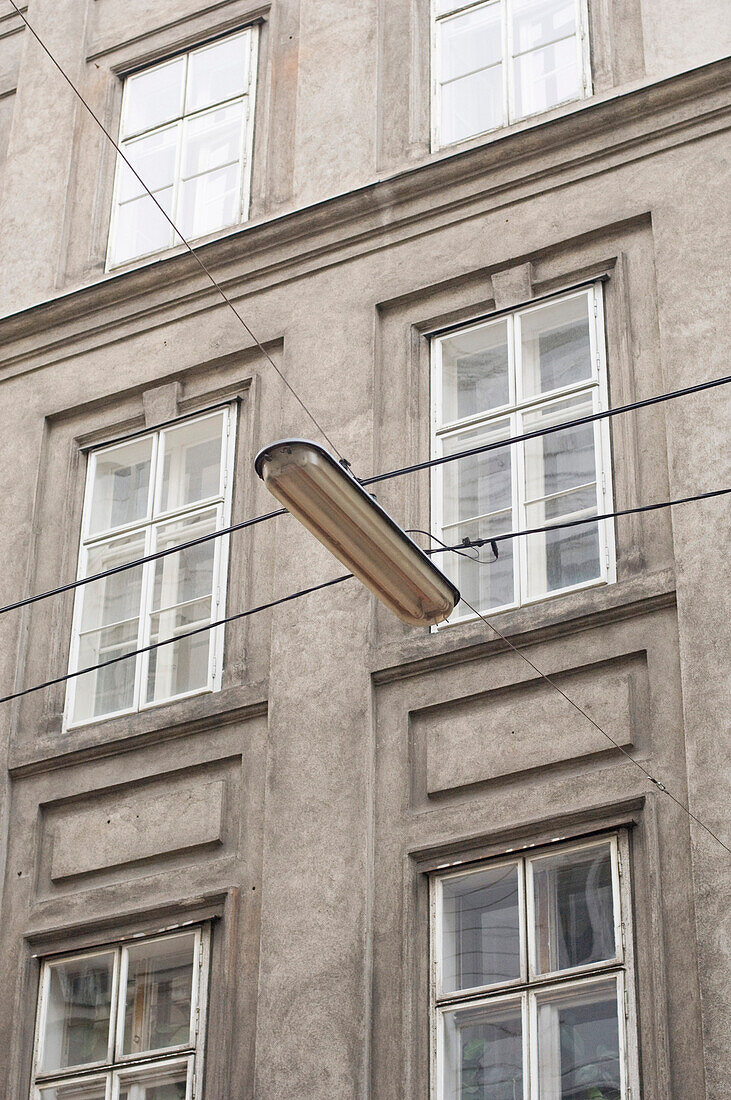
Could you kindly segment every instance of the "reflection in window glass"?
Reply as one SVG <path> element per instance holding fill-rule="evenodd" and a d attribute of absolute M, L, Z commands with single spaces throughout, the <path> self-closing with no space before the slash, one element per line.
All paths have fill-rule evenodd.
<path fill-rule="evenodd" d="M 443 1012 L 444 1044 L 444 1074 L 442 1095 L 445 1100 L 523 1100 L 523 1045 L 521 1003 L 519 998 L 508 1002 L 500 1000 Z"/>
<path fill-rule="evenodd" d="M 38 1100 L 106 1100 L 107 1094 L 107 1080 L 103 1076 L 92 1081 L 76 1078 L 63 1082 L 42 1086 L 38 1090 Z"/>
<path fill-rule="evenodd" d="M 132 946 L 127 949 L 128 965 L 125 1007 L 123 1053 L 127 1055 L 185 1045 L 189 1042 L 191 1026 L 191 1007 L 195 936 L 191 933 Z"/>
<path fill-rule="evenodd" d="M 71 670 L 95 669 L 69 681 L 67 722 L 73 724 L 127 711 L 196 691 L 211 689 L 216 675 L 212 658 L 222 643 L 220 631 L 202 631 L 187 638 L 181 636 L 209 624 L 220 604 L 226 577 L 226 540 L 212 539 L 199 545 L 88 583 L 77 590 L 74 623 L 75 638 L 71 653 Z M 229 407 L 104 451 L 91 458 L 92 475 L 87 496 L 85 526 L 89 532 L 82 544 L 80 575 L 88 577 L 213 534 L 227 522 L 231 491 L 226 472 L 233 446 Z M 132 530 L 112 536 L 106 532 L 122 525 Z M 148 652 L 136 652 L 170 639 L 175 640 Z"/>
<path fill-rule="evenodd" d="M 509 861 L 493 860 L 456 873 L 453 871 L 435 872 L 432 885 L 432 969 L 431 1002 L 438 1100 L 631 1100 L 630 1084 L 637 1077 L 636 1059 L 629 1029 L 633 1020 L 630 928 L 627 909 L 621 908 L 629 957 L 625 953 L 625 936 L 615 943 L 615 921 L 620 919 L 620 908 L 629 902 L 618 893 L 619 845 L 624 843 L 618 836 L 588 844 L 559 843 L 540 852 L 529 846 Z"/>
<path fill-rule="evenodd" d="M 483 564 L 460 555 L 445 555 L 444 568 L 464 596 L 452 619 L 469 616 L 467 603 L 486 611 L 534 600 L 575 587 L 608 580 L 612 565 L 610 552 L 611 526 L 591 521 L 599 512 L 610 511 L 608 427 L 591 423 L 562 428 L 566 422 L 592 416 L 602 405 L 604 380 L 591 349 L 603 350 L 598 332 L 598 289 L 519 310 L 500 320 L 472 326 L 435 338 L 434 361 L 435 414 L 434 455 L 440 457 L 484 447 L 493 448 L 437 467 L 432 476 L 436 537 L 451 545 L 517 531 L 570 523 L 576 526 L 536 532 L 519 539 L 499 542 L 496 562 L 487 546 L 479 551 Z M 503 448 L 500 440 L 543 433 Z"/>
<path fill-rule="evenodd" d="M 535 911 L 536 973 L 547 973 L 610 959 L 615 957 L 614 908 L 610 845 L 606 844 L 535 860 L 532 865 Z"/>
<path fill-rule="evenodd" d="M 541 1098 L 558 1100 L 622 1100 L 620 1064 L 619 1033 L 616 979 L 609 979 L 598 983 L 588 983 L 539 994 L 537 998 L 539 1082 Z"/>
<path fill-rule="evenodd" d="M 588 63 L 581 48 L 580 23 L 580 0 L 486 0 L 463 11 L 451 0 L 436 0 L 436 47 L 434 62 L 437 92 L 435 126 L 436 144 L 445 145 L 469 138 L 580 97 L 589 88 Z"/>
<path fill-rule="evenodd" d="M 48 999 L 42 1047 L 43 1051 L 42 1070 L 47 1073 L 107 1060 L 109 1042 L 114 965 L 114 953 L 105 953 L 61 961 L 49 965 Z"/>
<path fill-rule="evenodd" d="M 444 879 L 442 890 L 442 989 L 445 994 L 456 990 L 484 986 L 518 978 L 520 974 L 519 901 L 518 869 L 515 864 Z"/>
<path fill-rule="evenodd" d="M 186 238 L 203 236 L 245 219 L 250 166 L 247 162 L 253 124 L 253 54 L 256 44 L 256 31 L 250 28 L 168 62 L 153 66 L 125 79 L 120 148 L 173 223 Z M 111 267 L 170 247 L 181 242 L 170 224 L 119 156 L 118 161 L 108 263 Z"/>

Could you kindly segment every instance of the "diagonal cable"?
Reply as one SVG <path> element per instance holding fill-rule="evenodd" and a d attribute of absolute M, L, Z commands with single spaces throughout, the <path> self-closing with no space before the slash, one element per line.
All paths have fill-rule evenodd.
<path fill-rule="evenodd" d="M 179 238 L 258 348 L 271 365 L 287 388 L 335 453 L 342 459 L 340 452 L 311 411 L 288 380 L 283 372 L 249 326 L 243 317 L 197 252 L 178 228 L 128 159 L 123 151 L 54 56 L 47 47 L 14 0 L 8 0 L 31 34 L 105 136 L 109 141 L 168 223 Z"/>

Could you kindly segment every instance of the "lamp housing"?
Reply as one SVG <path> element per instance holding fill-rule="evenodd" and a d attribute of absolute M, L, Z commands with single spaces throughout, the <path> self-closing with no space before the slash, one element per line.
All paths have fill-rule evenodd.
<path fill-rule="evenodd" d="M 266 446 L 255 457 L 255 470 L 274 497 L 403 622 L 415 626 L 434 625 L 447 619 L 460 599 L 457 588 L 343 465 L 318 444 L 304 439 L 285 439 Z"/>

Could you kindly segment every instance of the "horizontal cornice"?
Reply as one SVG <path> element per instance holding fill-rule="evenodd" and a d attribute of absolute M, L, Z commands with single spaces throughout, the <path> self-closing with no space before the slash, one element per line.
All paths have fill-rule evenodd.
<path fill-rule="evenodd" d="M 540 123 L 528 123 L 457 153 L 436 155 L 428 162 L 310 206 L 247 225 L 199 247 L 197 252 L 233 300 L 482 213 L 659 152 L 724 128 L 730 112 L 731 61 L 720 61 L 659 81 L 582 104 Z M 77 289 L 0 319 L 0 380 L 48 365 L 61 359 L 203 310 L 222 306 L 221 299 L 192 258 L 184 250 Z"/>

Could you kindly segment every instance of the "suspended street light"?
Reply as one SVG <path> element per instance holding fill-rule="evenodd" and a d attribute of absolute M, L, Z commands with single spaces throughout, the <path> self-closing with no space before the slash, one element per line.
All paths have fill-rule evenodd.
<path fill-rule="evenodd" d="M 255 469 L 271 493 L 341 562 L 402 621 L 415 626 L 432 625 L 447 619 L 460 598 L 458 590 L 421 549 L 346 469 L 318 444 L 302 439 L 288 439 L 273 443 L 261 450 L 255 460 Z"/>

